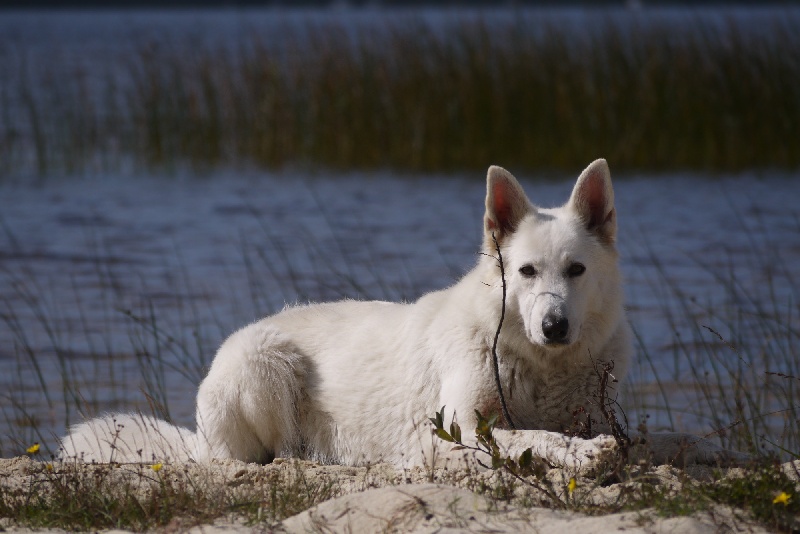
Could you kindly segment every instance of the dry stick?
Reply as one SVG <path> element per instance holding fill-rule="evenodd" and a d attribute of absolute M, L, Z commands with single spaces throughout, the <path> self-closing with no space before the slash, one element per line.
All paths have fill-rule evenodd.
<path fill-rule="evenodd" d="M 599 407 L 601 414 L 609 426 L 612 435 L 619 446 L 622 453 L 627 456 L 630 445 L 630 439 L 627 435 L 624 429 L 617 419 L 615 411 L 611 406 L 616 402 L 608 398 L 608 385 L 609 377 L 613 377 L 612 373 L 614 366 L 614 361 L 601 362 L 602 369 L 598 386 L 599 403 Z M 626 418 L 626 427 L 627 425 L 627 416 Z"/>
<path fill-rule="evenodd" d="M 601 361 L 602 372 L 598 368 L 598 363 L 594 364 L 595 370 L 599 376 L 598 390 L 599 404 L 599 410 L 609 427 L 610 431 L 618 446 L 619 453 L 616 463 L 611 472 L 611 477 L 607 478 L 619 477 L 622 470 L 628 462 L 631 445 L 632 443 L 625 430 L 618 420 L 613 405 L 617 402 L 608 398 L 608 387 L 609 377 L 614 378 L 611 372 L 615 366 L 613 361 Z M 626 428 L 628 425 L 627 418 L 623 412 L 625 418 Z M 589 419 L 591 423 L 591 415 Z"/>
<path fill-rule="evenodd" d="M 492 349 L 494 375 L 497 388 L 503 416 L 510 428 L 515 430 L 516 428 L 512 420 L 506 404 L 501 384 L 499 373 L 499 368 L 497 352 L 497 346 L 501 329 L 504 321 L 506 301 L 506 292 L 507 290 L 502 256 L 498 242 L 493 231 L 492 237 L 497 253 L 497 260 L 500 268 L 502 285 L 502 303 L 500 320 L 496 331 Z"/>

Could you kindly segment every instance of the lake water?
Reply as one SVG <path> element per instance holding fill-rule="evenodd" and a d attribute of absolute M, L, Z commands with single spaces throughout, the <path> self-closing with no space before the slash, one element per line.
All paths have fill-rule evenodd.
<path fill-rule="evenodd" d="M 84 413 L 136 409 L 166 411 L 178 423 L 192 425 L 195 389 L 220 342 L 235 329 L 288 303 L 345 298 L 412 299 L 453 282 L 476 262 L 483 213 L 484 175 L 404 176 L 388 174 L 269 173 L 221 170 L 202 175 L 136 175 L 131 171 L 95 176 L 42 180 L 0 175 L 0 376 L 0 457 L 18 453 L 35 440 L 52 447 L 54 438 Z M 800 184 L 797 174 L 757 173 L 738 176 L 615 176 L 620 228 L 620 246 L 629 313 L 639 337 L 638 357 L 623 404 L 633 422 L 650 413 L 650 427 L 673 426 L 703 433 L 730 421 L 726 412 L 742 390 L 771 411 L 797 405 L 790 387 L 782 397 L 762 385 L 766 370 L 800 376 L 797 266 L 800 259 Z M 655 9 L 506 9 L 484 10 L 293 10 L 36 12 L 0 11 L 0 93 L 11 124 L 24 108 L 24 87 L 44 87 L 76 72 L 100 83 L 126 58 L 155 43 L 190 51 L 196 46 L 237 45 L 244 34 L 270 39 L 334 23 L 354 31 L 382 24 L 427 24 L 438 29 L 470 18 L 500 25 L 533 21 L 530 28 L 569 27 L 584 39 L 599 17 L 624 29 L 662 23 L 677 28 L 735 23 L 743 32 L 775 27 L 775 17 L 784 15 L 791 32 L 797 8 Z M 567 198 L 578 172 L 594 153 L 569 176 L 520 175 L 533 201 L 541 205 L 558 205 Z M 795 412 L 777 414 L 773 428 L 797 424 Z M 736 347 L 734 351 L 700 325 L 708 325 Z"/>
<path fill-rule="evenodd" d="M 19 451 L 20 440 L 53 442 L 52 437 L 78 418 L 75 405 L 89 412 L 165 405 L 176 422 L 192 425 L 195 389 L 218 344 L 233 330 L 289 303 L 344 298 L 414 299 L 425 292 L 449 285 L 474 264 L 480 242 L 485 176 L 396 176 L 389 174 L 310 175 L 221 172 L 199 178 L 168 176 L 102 177 L 53 181 L 44 186 L 0 184 L 0 361 L 6 372 L 0 376 L 0 437 L 4 456 Z M 630 419 L 652 414 L 651 425 L 673 425 L 697 431 L 709 431 L 711 415 L 692 397 L 698 378 L 722 365 L 740 366 L 744 360 L 754 375 L 767 371 L 796 372 L 798 321 L 796 273 L 800 255 L 799 181 L 796 175 L 695 176 L 616 176 L 619 239 L 629 313 L 641 341 L 631 380 L 639 388 L 626 407 Z M 519 176 L 533 202 L 545 206 L 559 205 L 568 197 L 579 169 L 560 180 L 534 175 Z M 697 324 L 707 324 L 740 349 L 738 355 Z M 791 360 L 764 361 L 763 351 L 791 355 Z M 664 391 L 670 395 L 671 414 L 662 411 Z"/>

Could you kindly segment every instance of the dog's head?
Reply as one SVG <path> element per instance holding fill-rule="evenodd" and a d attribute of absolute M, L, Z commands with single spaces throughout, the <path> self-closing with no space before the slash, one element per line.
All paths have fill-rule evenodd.
<path fill-rule="evenodd" d="M 621 294 L 615 243 L 617 229 L 610 173 L 606 160 L 600 159 L 595 161 L 581 173 L 567 203 L 559 208 L 548 209 L 538 208 L 530 202 L 516 179 L 506 170 L 493 166 L 488 170 L 486 206 L 484 221 L 484 253 L 495 257 L 497 244 L 502 252 L 507 288 L 507 308 L 514 320 L 521 321 L 526 336 L 531 343 L 555 351 L 587 339 L 602 343 L 610 334 L 611 326 L 618 322 L 621 305 Z"/>

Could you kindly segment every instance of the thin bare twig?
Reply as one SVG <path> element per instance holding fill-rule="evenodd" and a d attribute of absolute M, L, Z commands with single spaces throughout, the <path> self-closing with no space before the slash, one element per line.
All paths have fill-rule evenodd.
<path fill-rule="evenodd" d="M 800 377 L 795 376 L 777 372 L 765 371 L 765 374 L 768 375 L 784 378 L 796 380 L 800 380 Z"/>
<path fill-rule="evenodd" d="M 614 378 L 612 373 L 614 366 L 614 361 L 600 361 L 601 367 L 598 388 L 598 405 L 600 412 L 609 428 L 612 435 L 618 444 L 623 455 L 627 456 L 628 450 L 630 446 L 630 440 L 624 427 L 618 421 L 613 405 L 617 402 L 608 397 L 609 378 Z"/>
<path fill-rule="evenodd" d="M 497 352 L 497 346 L 505 315 L 507 289 L 505 275 L 503 259 L 498 242 L 493 231 L 492 237 L 497 253 L 497 259 L 500 269 L 502 285 L 502 303 L 500 320 L 496 331 L 492 349 L 494 375 L 504 419 L 511 429 L 516 429 L 507 407 L 502 388 L 499 372 L 499 368 Z"/>

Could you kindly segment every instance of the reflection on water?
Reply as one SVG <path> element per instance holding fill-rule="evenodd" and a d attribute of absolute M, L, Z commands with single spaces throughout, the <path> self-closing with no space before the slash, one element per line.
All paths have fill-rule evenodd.
<path fill-rule="evenodd" d="M 0 185 L 0 361 L 6 371 L 0 378 L 0 454 L 10 455 L 19 449 L 7 436 L 48 442 L 79 417 L 76 407 L 89 413 L 113 409 L 165 409 L 177 422 L 191 425 L 195 388 L 219 343 L 233 330 L 288 303 L 344 298 L 414 299 L 425 292 L 448 285 L 474 264 L 480 241 L 484 188 L 483 176 L 401 178 L 388 175 L 310 176 L 225 173 L 203 179 L 159 178 L 69 180 L 44 186 Z M 629 313 L 641 339 L 638 364 L 632 374 L 641 395 L 627 406 L 632 419 L 650 412 L 652 426 L 675 424 L 706 432 L 713 422 L 696 404 L 698 385 L 721 365 L 741 366 L 746 373 L 797 372 L 776 367 L 788 362 L 757 361 L 753 355 L 787 353 L 798 336 L 796 267 L 800 259 L 800 225 L 795 199 L 800 198 L 800 182 L 791 176 L 746 176 L 724 179 L 689 176 L 618 177 L 615 181 L 621 250 Z M 521 176 L 532 201 L 543 206 L 559 204 L 569 196 L 574 176 L 557 183 Z M 739 355 L 698 324 L 708 325 L 742 350 Z M 655 409 L 664 394 L 674 395 L 671 414 Z"/>

